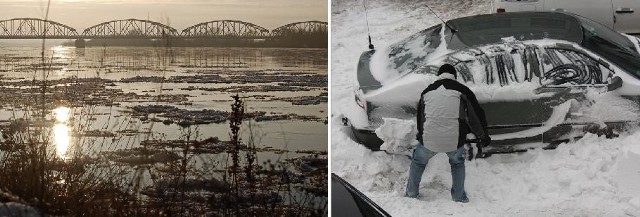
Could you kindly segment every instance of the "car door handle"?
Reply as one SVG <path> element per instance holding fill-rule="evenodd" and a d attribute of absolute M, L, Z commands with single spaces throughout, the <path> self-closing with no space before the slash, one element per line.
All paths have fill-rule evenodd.
<path fill-rule="evenodd" d="M 633 8 L 617 8 L 616 11 L 616 13 L 634 13 L 634 12 Z"/>
<path fill-rule="evenodd" d="M 562 8 L 552 8 L 551 11 L 560 12 L 566 12 L 566 10 Z"/>

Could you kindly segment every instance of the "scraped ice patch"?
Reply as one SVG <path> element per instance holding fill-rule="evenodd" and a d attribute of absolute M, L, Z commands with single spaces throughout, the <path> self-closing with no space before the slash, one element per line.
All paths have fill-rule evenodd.
<path fill-rule="evenodd" d="M 375 130 L 377 136 L 384 141 L 380 148 L 381 150 L 385 150 L 392 153 L 399 153 L 407 155 L 410 155 L 412 148 L 413 150 L 418 143 L 416 139 L 417 130 L 415 121 L 411 120 L 406 120 L 391 118 L 383 118 L 384 122 L 380 127 Z"/>
<path fill-rule="evenodd" d="M 521 131 L 510 133 L 493 135 L 491 136 L 493 140 L 502 140 L 520 138 L 526 138 L 534 136 L 539 135 L 564 122 L 571 107 L 572 103 L 575 103 L 576 101 L 572 99 L 554 107 L 551 115 L 549 119 L 540 127 L 536 127 Z"/>

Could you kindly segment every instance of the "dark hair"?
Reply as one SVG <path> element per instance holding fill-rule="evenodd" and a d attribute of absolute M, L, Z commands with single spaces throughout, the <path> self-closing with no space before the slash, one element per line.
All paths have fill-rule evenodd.
<path fill-rule="evenodd" d="M 443 64 L 439 69 L 437 73 L 438 76 L 442 74 L 443 73 L 448 73 L 453 74 L 457 79 L 457 72 L 454 66 L 450 64 Z"/>

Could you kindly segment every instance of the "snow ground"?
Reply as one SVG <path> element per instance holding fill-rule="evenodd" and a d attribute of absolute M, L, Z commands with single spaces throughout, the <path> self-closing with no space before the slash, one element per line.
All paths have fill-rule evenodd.
<path fill-rule="evenodd" d="M 561 145 L 555 150 L 535 150 L 520 154 L 497 155 L 490 158 L 467 162 L 466 190 L 471 202 L 465 205 L 451 201 L 449 192 L 451 177 L 446 155 L 440 154 L 432 159 L 423 178 L 420 191 L 421 195 L 417 200 L 403 197 L 410 161 L 407 157 L 370 151 L 350 138 L 350 130 L 340 125 L 339 115 L 349 112 L 348 105 L 353 104 L 353 97 L 356 63 L 361 52 L 367 49 L 367 37 L 364 12 L 361 1 L 332 1 L 332 34 L 331 95 L 332 99 L 331 152 L 331 170 L 349 182 L 394 216 L 604 216 L 640 216 L 640 163 L 640 130 L 628 132 L 615 139 L 607 139 L 590 134 L 579 140 Z M 428 4 L 446 20 L 456 17 L 489 12 L 490 0 L 432 0 L 419 2 L 408 0 L 393 1 L 367 0 L 372 42 L 378 47 L 384 47 L 439 22 L 424 5 Z"/>

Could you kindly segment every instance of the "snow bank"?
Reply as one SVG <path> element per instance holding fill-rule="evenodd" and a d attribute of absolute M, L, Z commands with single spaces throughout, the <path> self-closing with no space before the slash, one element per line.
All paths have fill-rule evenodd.
<path fill-rule="evenodd" d="M 403 197 L 407 180 L 410 160 L 404 156 L 387 154 L 383 152 L 373 152 L 354 142 L 345 133 L 348 129 L 333 125 L 332 130 L 332 171 L 342 177 L 363 192 L 393 216 L 415 216 L 419 215 L 438 216 L 458 215 L 464 216 L 640 216 L 640 189 L 636 183 L 640 178 L 640 132 L 621 136 L 615 139 L 608 139 L 588 133 L 583 139 L 566 144 L 562 144 L 555 150 L 534 150 L 521 154 L 496 155 L 487 159 L 480 159 L 466 163 L 466 189 L 471 201 L 467 204 L 462 204 L 451 201 L 449 190 L 451 183 L 450 168 L 445 154 L 439 154 L 430 161 L 420 186 L 420 195 L 418 199 L 414 199 Z M 398 128 L 405 128 L 408 124 L 395 124 Z M 385 129 L 388 133 L 394 130 Z"/>
<path fill-rule="evenodd" d="M 339 126 L 336 119 L 332 119 L 333 125 L 331 128 L 331 171 L 346 180 L 369 196 L 371 190 L 378 191 L 389 191 L 391 187 L 400 188 L 406 184 L 395 180 L 402 176 L 406 177 L 405 173 L 409 165 L 407 156 L 391 155 L 381 151 L 377 152 L 373 152 L 362 145 L 355 142 L 349 137 L 350 129 L 346 127 Z"/>
<path fill-rule="evenodd" d="M 411 120 L 404 120 L 392 118 L 383 118 L 384 122 L 385 123 L 375 130 L 377 136 L 384 141 L 380 148 L 380 149 L 391 153 L 404 154 L 410 156 L 412 149 L 414 149 L 418 142 L 416 139 L 417 129 L 415 121 Z"/>

